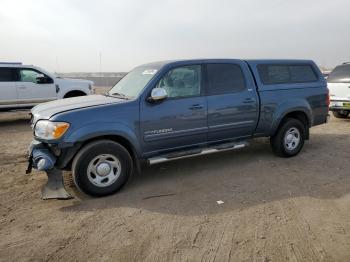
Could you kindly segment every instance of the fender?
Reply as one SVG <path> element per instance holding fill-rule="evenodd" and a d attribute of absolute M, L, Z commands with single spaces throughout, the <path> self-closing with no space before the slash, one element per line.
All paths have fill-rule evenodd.
<path fill-rule="evenodd" d="M 304 99 L 297 98 L 293 98 L 279 104 L 276 109 L 273 116 L 272 123 L 270 129 L 270 135 L 274 135 L 276 131 L 284 117 L 290 113 L 295 112 L 304 112 L 307 117 L 308 123 L 310 128 L 313 124 L 312 121 L 313 121 L 312 112 L 312 110 L 309 103 Z"/>
<path fill-rule="evenodd" d="M 96 123 L 91 123 L 74 130 L 65 137 L 64 140 L 65 143 L 73 144 L 86 141 L 95 138 L 103 136 L 118 136 L 122 137 L 128 141 L 131 145 L 137 157 L 141 157 L 141 148 L 136 135 L 136 132 L 126 125 L 122 123 L 110 122 L 94 122 Z"/>

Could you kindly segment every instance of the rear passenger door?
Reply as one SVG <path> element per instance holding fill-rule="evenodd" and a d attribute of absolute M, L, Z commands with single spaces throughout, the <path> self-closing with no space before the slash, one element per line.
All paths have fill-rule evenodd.
<path fill-rule="evenodd" d="M 3 107 L 13 106 L 17 104 L 17 95 L 15 82 L 16 74 L 16 69 L 14 68 L 10 68 L 0 67 L 0 108 Z"/>
<path fill-rule="evenodd" d="M 255 86 L 247 67 L 243 62 L 235 63 L 212 63 L 206 64 L 206 89 L 208 108 L 208 142 L 216 142 L 247 137 L 252 135 L 256 126 L 258 117 L 258 99 Z"/>

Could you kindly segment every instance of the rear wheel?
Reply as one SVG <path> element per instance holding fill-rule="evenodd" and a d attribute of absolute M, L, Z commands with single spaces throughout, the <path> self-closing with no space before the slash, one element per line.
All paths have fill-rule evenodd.
<path fill-rule="evenodd" d="M 300 120 L 292 118 L 287 118 L 281 125 L 278 130 L 276 134 L 270 138 L 270 142 L 273 150 L 276 155 L 283 157 L 291 157 L 297 155 L 301 150 L 304 144 L 306 136 L 306 129 L 304 125 Z"/>
<path fill-rule="evenodd" d="M 128 180 L 132 172 L 132 159 L 128 151 L 122 146 L 114 141 L 106 140 L 99 140 L 91 143 L 82 148 L 73 160 L 72 167 L 73 180 L 78 189 L 87 194 L 95 196 L 105 196 L 116 192 L 123 187 L 123 186 Z"/>
<path fill-rule="evenodd" d="M 334 117 L 339 118 L 347 118 L 349 114 L 349 112 L 334 111 L 332 112 Z"/>

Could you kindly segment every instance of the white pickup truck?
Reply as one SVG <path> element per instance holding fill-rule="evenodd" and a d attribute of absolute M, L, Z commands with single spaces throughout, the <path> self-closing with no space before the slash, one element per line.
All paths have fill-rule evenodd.
<path fill-rule="evenodd" d="M 350 113 L 350 63 L 344 63 L 336 67 L 330 74 L 327 79 L 328 87 L 330 91 L 330 110 L 336 118 L 347 118 Z"/>
<path fill-rule="evenodd" d="M 58 77 L 38 67 L 30 65 L 22 65 L 22 63 L 0 63 L 0 109 L 10 109 L 31 107 L 43 102 L 59 99 L 94 94 L 94 84 L 92 81 L 76 79 L 66 79 Z"/>

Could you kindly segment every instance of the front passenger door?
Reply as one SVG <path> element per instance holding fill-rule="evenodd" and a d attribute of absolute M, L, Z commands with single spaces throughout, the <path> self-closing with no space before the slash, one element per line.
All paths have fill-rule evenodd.
<path fill-rule="evenodd" d="M 189 65 L 175 68 L 167 72 L 161 79 L 156 86 L 163 88 L 167 91 L 168 97 L 164 100 L 160 102 L 155 102 L 141 101 L 140 110 L 140 127 L 144 151 L 147 157 L 168 151 L 179 150 L 194 147 L 199 144 L 206 143 L 207 127 L 207 104 L 205 96 L 203 94 L 201 65 Z"/>
<path fill-rule="evenodd" d="M 36 104 L 53 100 L 57 98 L 56 87 L 54 83 L 53 79 L 45 75 L 46 81 L 44 82 L 38 82 L 37 79 L 38 77 L 43 75 L 42 73 L 34 69 L 30 68 L 19 68 L 19 80 L 17 83 L 18 102 L 20 104 Z"/>

